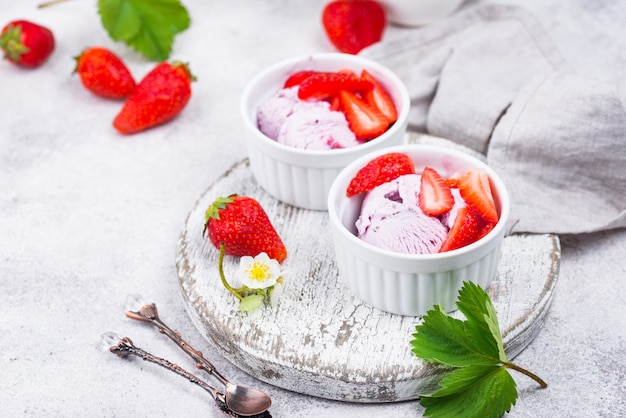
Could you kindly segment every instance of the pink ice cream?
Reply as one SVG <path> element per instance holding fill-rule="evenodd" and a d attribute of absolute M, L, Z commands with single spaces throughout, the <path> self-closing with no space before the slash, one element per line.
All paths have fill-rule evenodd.
<path fill-rule="evenodd" d="M 360 144 L 351 130 L 343 113 L 330 110 L 330 104 L 324 101 L 302 101 L 297 97 L 298 86 L 280 90 L 260 105 L 257 111 L 257 125 L 264 134 L 280 143 L 297 148 L 316 150 L 324 150 L 350 147 Z"/>
<path fill-rule="evenodd" d="M 409 174 L 383 184 L 368 192 L 362 204 L 360 216 L 355 223 L 359 238 L 377 247 L 401 253 L 416 254 L 429 254 L 438 252 L 453 222 L 457 212 L 464 204 L 459 195 L 455 195 L 455 206 L 451 211 L 440 217 L 434 217 L 424 214 L 419 206 L 418 199 L 420 187 L 421 176 L 416 174 Z"/>

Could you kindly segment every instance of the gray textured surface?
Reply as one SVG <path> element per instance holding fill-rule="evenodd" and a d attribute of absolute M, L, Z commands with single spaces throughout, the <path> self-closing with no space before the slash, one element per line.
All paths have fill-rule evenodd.
<path fill-rule="evenodd" d="M 1 19 L 29 18 L 51 27 L 57 36 L 58 48 L 45 67 L 27 72 L 0 61 L 0 369 L 0 417 L 120 416 L 218 416 L 207 395 L 181 378 L 137 359 L 123 360 L 95 349 L 100 333 L 111 329 L 132 338 L 137 345 L 191 369 L 193 365 L 164 337 L 124 316 L 126 294 L 139 293 L 158 304 L 163 319 L 199 348 L 232 380 L 257 386 L 272 395 L 274 417 L 311 416 L 422 416 L 417 401 L 378 405 L 356 405 L 303 396 L 267 385 L 240 371 L 207 345 L 186 313 L 176 276 L 174 249 L 186 216 L 203 190 L 233 164 L 245 157 L 238 111 L 239 95 L 246 81 L 258 70 L 281 59 L 307 52 L 331 50 L 320 29 L 318 17 L 323 1 L 266 0 L 262 2 L 184 0 L 194 19 L 193 27 L 178 38 L 173 57 L 189 61 L 198 78 L 190 104 L 175 122 L 127 139 L 114 133 L 111 123 L 121 104 L 89 96 L 72 74 L 73 56 L 89 45 L 109 46 L 125 58 L 138 78 L 153 66 L 120 45 L 112 43 L 100 27 L 93 1 L 70 2 L 44 10 L 36 9 L 37 0 L 0 3 Z M 589 235 L 561 236 L 562 264 L 555 297 L 543 331 L 515 361 L 541 376 L 550 386 L 543 391 L 524 376 L 514 375 L 521 394 L 511 417 L 626 417 L 626 294 L 625 277 L 626 230 Z M 626 67 L 626 3 L 602 0 L 516 0 L 501 3 L 526 5 L 537 17 L 579 73 L 609 81 L 621 78 Z M 387 37 L 403 30 L 391 27 Z"/>

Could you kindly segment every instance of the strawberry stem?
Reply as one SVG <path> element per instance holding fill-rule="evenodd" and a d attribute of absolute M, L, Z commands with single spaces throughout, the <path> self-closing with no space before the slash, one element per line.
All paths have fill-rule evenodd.
<path fill-rule="evenodd" d="M 218 262 L 218 269 L 219 273 L 222 283 L 226 289 L 240 300 L 243 298 L 237 291 L 237 290 L 230 286 L 225 277 L 223 269 L 223 261 L 225 253 L 225 246 L 223 242 L 220 245 L 220 252 Z"/>
<path fill-rule="evenodd" d="M 539 377 L 533 373 L 511 362 L 507 362 L 506 361 L 505 366 L 509 368 L 517 371 L 531 378 L 537 382 L 540 386 L 542 388 L 546 388 L 548 384 Z"/>
<path fill-rule="evenodd" d="M 43 8 L 51 6 L 56 4 L 65 2 L 70 0 L 51 0 L 47 1 L 38 5 L 37 7 L 39 8 Z"/>

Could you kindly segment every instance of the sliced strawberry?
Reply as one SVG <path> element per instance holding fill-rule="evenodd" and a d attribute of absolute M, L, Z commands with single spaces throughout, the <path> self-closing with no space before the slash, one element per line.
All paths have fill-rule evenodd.
<path fill-rule="evenodd" d="M 499 218 L 495 205 L 488 176 L 486 172 L 476 169 L 470 169 L 458 180 L 458 186 L 460 193 L 467 205 L 471 206 L 485 221 L 496 224 Z"/>
<path fill-rule="evenodd" d="M 394 103 L 388 93 L 379 81 L 372 75 L 364 69 L 361 74 L 361 79 L 363 79 L 371 82 L 374 88 L 363 93 L 364 99 L 371 105 L 376 107 L 386 116 L 390 123 L 394 123 L 398 117 L 397 111 Z"/>
<path fill-rule="evenodd" d="M 351 197 L 360 193 L 371 190 L 377 186 L 395 179 L 403 175 L 410 174 L 415 174 L 414 162 L 406 154 L 394 152 L 395 153 L 389 153 L 379 156 L 368 162 L 365 166 L 361 168 L 350 182 L 346 191 L 347 197 Z"/>
<path fill-rule="evenodd" d="M 441 248 L 439 249 L 439 253 L 450 251 L 466 246 L 476 241 L 481 225 L 481 218 L 468 206 L 464 206 L 458 210 L 454 223 L 443 242 Z"/>
<path fill-rule="evenodd" d="M 295 73 L 288 77 L 283 86 L 283 88 L 289 88 L 298 85 L 307 78 L 312 75 L 319 73 L 318 71 L 308 70 L 304 70 Z"/>
<path fill-rule="evenodd" d="M 354 133 L 358 140 L 367 140 L 375 138 L 385 132 L 389 126 L 389 121 L 381 112 L 353 94 L 347 91 L 342 90 L 339 95 L 341 106 L 348 121 L 350 128 Z"/>
<path fill-rule="evenodd" d="M 450 190 L 446 183 L 436 170 L 430 167 L 425 167 L 422 173 L 421 178 L 420 192 L 418 197 L 421 210 L 426 214 L 430 216 L 439 216 L 449 211 L 454 205 L 454 199 Z"/>
<path fill-rule="evenodd" d="M 477 234 L 476 240 L 480 239 L 489 233 L 495 227 L 496 223 L 485 222 L 484 219 L 480 228 Z"/>
<path fill-rule="evenodd" d="M 341 101 L 339 97 L 340 96 L 334 96 L 330 101 L 330 110 L 335 111 L 343 111 L 341 105 Z"/>
<path fill-rule="evenodd" d="M 354 75 L 335 72 L 337 73 L 322 73 L 312 74 L 301 82 L 298 92 L 298 97 L 302 100 L 324 100 L 336 96 L 340 91 L 345 90 L 351 92 L 363 92 L 373 88 L 372 83 Z"/>
<path fill-rule="evenodd" d="M 461 177 L 461 175 L 457 172 L 454 173 L 454 174 L 446 178 L 445 181 L 449 188 L 458 188 L 458 183 Z"/>

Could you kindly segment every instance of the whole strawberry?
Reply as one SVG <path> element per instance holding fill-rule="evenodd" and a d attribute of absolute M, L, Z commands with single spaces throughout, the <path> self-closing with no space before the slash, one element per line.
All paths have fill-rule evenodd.
<path fill-rule="evenodd" d="M 219 197 L 210 205 L 205 214 L 205 232 L 214 246 L 219 249 L 221 243 L 224 244 L 226 254 L 237 256 L 256 256 L 262 252 L 266 253 L 269 257 L 276 260 L 280 263 L 285 259 L 287 254 L 286 249 L 281 239 L 271 223 L 265 211 L 258 201 L 250 197 L 235 195 L 224 197 Z"/>
<path fill-rule="evenodd" d="M 6 25 L 0 33 L 0 47 L 4 52 L 4 58 L 22 67 L 34 68 L 39 66 L 45 62 L 52 53 L 55 47 L 55 42 L 53 34 L 49 29 L 45 27 L 26 20 L 15 20 Z"/>
<path fill-rule="evenodd" d="M 136 87 L 136 83 L 131 73 L 123 61 L 114 52 L 102 47 L 91 47 L 84 50 L 79 56 L 75 57 L 76 61 L 76 66 L 75 71 L 79 76 L 83 86 L 93 93 L 104 98 L 121 99 L 128 97 Z"/>
<path fill-rule="evenodd" d="M 178 115 L 185 107 L 191 96 L 191 82 L 196 80 L 185 63 L 177 62 L 162 62 L 152 69 L 140 82 L 125 103 L 123 107 L 114 120 L 113 125 L 120 133 L 127 134 L 136 133 L 166 122 Z"/>
<path fill-rule="evenodd" d="M 356 54 L 364 48 L 381 40 L 386 24 L 386 17 L 383 7 L 374 0 L 333 0 L 326 5 L 322 13 L 322 23 L 325 31 L 330 41 L 339 51 L 351 54 Z"/>

